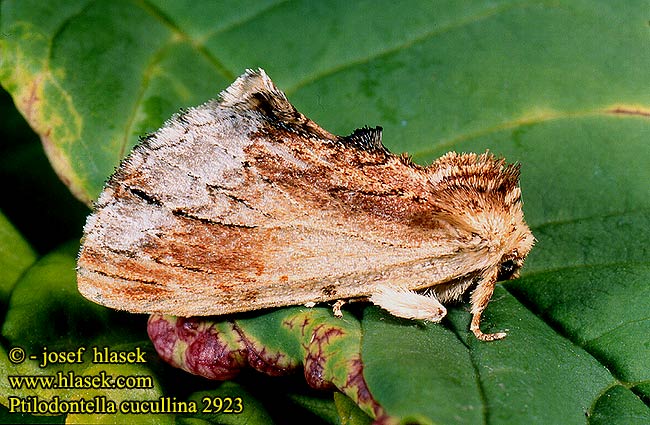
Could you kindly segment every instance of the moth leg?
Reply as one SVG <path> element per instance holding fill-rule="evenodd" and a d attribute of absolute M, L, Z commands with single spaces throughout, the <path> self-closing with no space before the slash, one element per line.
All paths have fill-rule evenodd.
<path fill-rule="evenodd" d="M 343 316 L 343 314 L 341 310 L 342 306 L 347 302 L 344 300 L 337 300 L 333 305 L 332 307 L 334 316 L 338 318 L 344 317 Z"/>
<path fill-rule="evenodd" d="M 370 297 L 370 301 L 375 304 L 386 310 L 394 316 L 410 319 L 429 320 L 427 321 L 440 322 L 447 312 L 446 308 L 431 293 L 429 296 L 418 294 L 410 290 L 403 288 L 398 288 L 388 285 L 381 285 L 376 288 L 374 293 Z"/>
<path fill-rule="evenodd" d="M 501 339 L 508 335 L 504 332 L 501 332 L 485 334 L 480 329 L 480 322 L 481 316 L 488 304 L 493 293 L 497 277 L 495 271 L 482 279 L 474 290 L 471 295 L 471 312 L 473 316 L 471 322 L 470 329 L 479 340 L 484 341 L 492 341 Z"/>

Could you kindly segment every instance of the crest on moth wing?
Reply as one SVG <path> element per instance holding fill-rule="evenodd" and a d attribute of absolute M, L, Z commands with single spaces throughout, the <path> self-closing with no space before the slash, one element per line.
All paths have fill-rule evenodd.
<path fill-rule="evenodd" d="M 78 287 L 84 296 L 103 305 L 134 312 L 161 313 L 182 316 L 214 315 L 331 300 L 368 298 L 396 316 L 438 321 L 447 313 L 441 303 L 457 300 L 472 287 L 472 330 L 480 339 L 496 339 L 501 334 L 482 334 L 477 325 L 499 277 L 515 277 L 535 239 L 522 218 L 519 168 L 489 154 L 447 154 L 425 168 L 412 163 L 406 155 L 393 155 L 382 144 L 380 127 L 359 129 L 348 136 L 335 136 L 298 112 L 262 70 L 248 70 L 215 100 L 172 117 L 160 130 L 144 139 L 123 162 L 108 181 L 84 227 L 84 237 L 78 261 Z"/>

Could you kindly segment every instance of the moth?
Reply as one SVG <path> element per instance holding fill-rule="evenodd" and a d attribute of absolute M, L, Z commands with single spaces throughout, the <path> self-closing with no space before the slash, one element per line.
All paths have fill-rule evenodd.
<path fill-rule="evenodd" d="M 341 300 L 368 300 L 398 317 L 439 322 L 446 314 L 445 303 L 459 300 L 471 290 L 471 330 L 478 339 L 488 341 L 503 338 L 505 333 L 483 333 L 478 325 L 498 280 L 516 278 L 535 240 L 523 218 L 518 165 L 510 165 L 488 153 L 447 154 L 425 167 L 413 163 L 408 156 L 391 154 L 382 143 L 382 127 L 358 129 L 348 136 L 335 136 L 297 111 L 262 69 L 246 71 L 216 99 L 171 117 L 161 129 L 142 140 L 108 180 L 85 225 L 77 271 L 79 292 L 92 301 L 113 308 L 132 312 L 195 316 L 219 315 L 275 307 Z"/>

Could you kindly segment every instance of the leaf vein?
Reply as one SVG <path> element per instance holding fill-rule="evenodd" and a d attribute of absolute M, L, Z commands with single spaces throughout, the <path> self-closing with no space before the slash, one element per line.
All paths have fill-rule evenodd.
<path fill-rule="evenodd" d="M 640 117 L 640 115 L 626 114 L 616 114 L 607 108 L 594 110 L 571 112 L 565 112 L 557 111 L 542 113 L 532 116 L 524 117 L 500 123 L 493 126 L 464 133 L 442 140 L 432 148 L 411 152 L 413 158 L 425 156 L 430 156 L 442 150 L 447 150 L 453 146 L 465 141 L 493 134 L 505 130 L 538 124 L 551 121 L 566 119 L 573 119 L 598 116 L 617 116 L 621 118 Z"/>
<path fill-rule="evenodd" d="M 531 277 L 543 275 L 556 273 L 562 271 L 581 269 L 592 268 L 617 267 L 624 266 L 646 266 L 650 265 L 650 261 L 644 261 L 622 262 L 617 262 L 606 263 L 584 264 L 574 264 L 557 267 L 522 273 L 522 277 L 530 278 Z"/>
<path fill-rule="evenodd" d="M 158 20 L 180 39 L 191 45 L 193 49 L 197 51 L 202 56 L 206 58 L 208 62 L 212 65 L 219 74 L 223 75 L 226 79 L 231 80 L 235 79 L 235 74 L 230 70 L 229 70 L 214 56 L 197 40 L 193 38 L 168 18 L 158 9 L 147 0 L 139 0 L 140 7 L 150 15 Z"/>
<path fill-rule="evenodd" d="M 650 209 L 646 208 L 642 208 L 638 209 L 612 212 L 607 214 L 602 214 L 587 216 L 577 217 L 564 220 L 554 220 L 546 222 L 533 226 L 531 226 L 532 230 L 540 230 L 548 227 L 569 224 L 578 223 L 584 221 L 588 221 L 606 218 L 622 217 L 626 216 L 639 214 L 646 213 L 650 214 Z"/>
<path fill-rule="evenodd" d="M 280 0 L 276 2 L 268 5 L 268 6 L 255 11 L 251 14 L 222 27 L 206 33 L 201 37 L 200 41 L 202 44 L 206 40 L 212 37 L 244 25 L 261 16 L 267 13 L 272 10 L 277 9 L 279 6 L 289 2 L 291 0 Z"/>
<path fill-rule="evenodd" d="M 585 340 L 584 345 L 587 346 L 596 341 L 600 339 L 617 331 L 622 328 L 631 324 L 644 322 L 646 321 L 650 321 L 650 316 L 641 318 L 635 320 L 627 321 L 607 330 L 596 336 L 592 338 Z"/>
<path fill-rule="evenodd" d="M 513 5 L 500 6 L 485 10 L 480 13 L 466 17 L 447 25 L 431 31 L 427 31 L 413 38 L 388 48 L 384 50 L 380 50 L 339 65 L 323 70 L 305 78 L 292 86 L 288 87 L 284 90 L 287 95 L 291 95 L 303 87 L 334 74 L 338 73 L 356 66 L 366 64 L 378 58 L 387 57 L 400 51 L 426 41 L 439 35 L 444 34 L 458 28 L 484 20 L 497 15 L 506 11 L 525 6 L 525 4 Z"/>

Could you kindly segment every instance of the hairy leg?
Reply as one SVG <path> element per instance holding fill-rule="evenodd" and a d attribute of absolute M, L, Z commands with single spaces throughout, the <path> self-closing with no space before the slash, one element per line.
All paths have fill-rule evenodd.
<path fill-rule="evenodd" d="M 507 333 L 503 332 L 485 334 L 480 329 L 480 322 L 481 316 L 488 304 L 493 293 L 496 282 L 497 276 L 496 270 L 483 277 L 471 295 L 471 312 L 473 316 L 471 322 L 470 329 L 479 340 L 486 341 L 491 341 L 501 339 L 505 337 Z"/>

